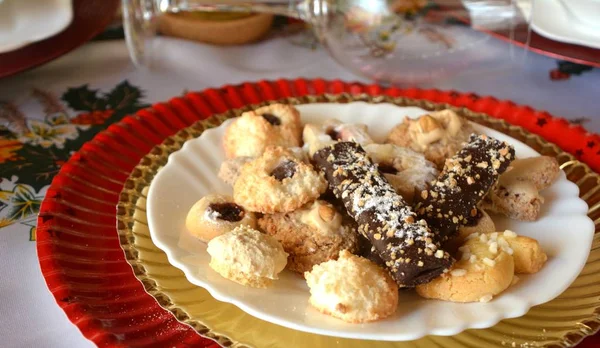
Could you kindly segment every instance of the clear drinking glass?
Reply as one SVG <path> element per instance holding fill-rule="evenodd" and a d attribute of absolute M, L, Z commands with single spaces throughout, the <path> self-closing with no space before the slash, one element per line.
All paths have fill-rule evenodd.
<path fill-rule="evenodd" d="M 490 35 L 483 35 L 478 32 L 485 31 L 512 41 L 516 31 L 528 32 L 529 26 L 513 0 L 378 0 L 257 0 L 251 1 L 227 0 L 123 0 L 123 13 L 125 33 L 130 54 L 134 63 L 139 66 L 148 66 L 151 55 L 152 40 L 156 34 L 157 22 L 162 14 L 186 11 L 255 12 L 278 14 L 303 20 L 310 24 L 316 36 L 334 59 L 354 72 L 381 83 L 394 84 L 418 84 L 469 70 L 473 66 L 481 63 L 491 53 L 480 49 L 486 41 L 493 39 Z"/>

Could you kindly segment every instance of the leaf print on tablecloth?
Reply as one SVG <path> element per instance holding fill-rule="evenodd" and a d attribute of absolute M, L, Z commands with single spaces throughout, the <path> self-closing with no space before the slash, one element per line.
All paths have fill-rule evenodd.
<path fill-rule="evenodd" d="M 2 203 L 0 210 L 0 227 L 6 226 L 19 221 L 25 220 L 32 217 L 35 218 L 39 211 L 44 195 L 41 193 L 37 193 L 30 185 L 20 184 L 13 184 L 15 183 L 4 178 L 2 182 L 4 187 L 14 185 L 11 189 L 4 189 L 0 191 L 0 203 Z"/>
<path fill-rule="evenodd" d="M 123 81 L 106 93 L 91 89 L 86 85 L 70 88 L 59 99 L 50 92 L 35 88 L 31 94 L 35 100 L 43 106 L 44 116 L 42 121 L 37 114 L 28 120 L 13 103 L 0 102 L 0 120 L 4 121 L 0 128 L 0 227 L 18 222 L 28 227 L 30 241 L 35 239 L 35 227 L 39 210 L 44 194 L 53 178 L 74 152 L 78 151 L 84 143 L 91 140 L 96 134 L 127 115 L 147 106 L 142 104 L 143 92 L 137 87 Z M 63 106 L 62 99 L 68 107 Z"/>
<path fill-rule="evenodd" d="M 79 87 L 74 87 L 68 88 L 67 92 L 62 95 L 61 99 L 66 102 L 69 107 L 77 111 L 87 111 L 102 110 L 106 109 L 106 99 L 98 97 L 98 90 L 93 90 L 89 89 L 87 84 Z"/>
<path fill-rule="evenodd" d="M 122 109 L 126 107 L 130 107 L 139 108 L 145 106 L 138 103 L 143 96 L 142 91 L 138 88 L 129 84 L 129 82 L 125 80 L 119 84 L 112 90 L 108 93 L 105 96 L 107 103 L 108 109 L 117 110 Z"/>

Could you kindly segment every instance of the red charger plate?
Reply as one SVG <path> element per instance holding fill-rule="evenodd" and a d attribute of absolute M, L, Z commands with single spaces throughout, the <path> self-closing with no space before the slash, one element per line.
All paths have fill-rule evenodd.
<path fill-rule="evenodd" d="M 177 321 L 173 315 L 161 307 L 153 297 L 145 292 L 143 284 L 135 277 L 130 265 L 126 262 L 116 229 L 116 205 L 125 180 L 142 157 L 167 137 L 197 121 L 228 110 L 265 101 L 297 96 L 341 93 L 398 96 L 454 105 L 485 113 L 523 127 L 546 138 L 587 163 L 596 171 L 600 170 L 599 137 L 588 133 L 580 126 L 571 126 L 566 120 L 554 117 L 547 113 L 493 98 L 450 91 L 389 88 L 373 85 L 335 81 L 298 79 L 294 80 L 260 81 L 190 93 L 140 111 L 110 126 L 74 154 L 54 178 L 41 207 L 37 228 L 37 251 L 42 272 L 50 291 L 69 318 L 85 336 L 99 346 L 124 347 L 218 347 L 216 343 L 197 334 L 194 329 Z M 121 153 L 118 159 L 110 154 Z M 600 342 L 595 336 L 594 342 Z"/>
<path fill-rule="evenodd" d="M 67 28 L 58 34 L 46 39 L 26 46 L 20 49 L 6 53 L 0 54 L 0 78 L 15 74 L 22 71 L 32 68 L 52 60 L 66 53 L 88 41 L 103 30 L 115 18 L 120 2 L 119 0 L 73 0 L 73 20 Z"/>

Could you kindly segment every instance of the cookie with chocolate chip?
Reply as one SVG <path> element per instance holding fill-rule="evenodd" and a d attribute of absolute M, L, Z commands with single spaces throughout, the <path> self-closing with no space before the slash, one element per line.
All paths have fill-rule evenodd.
<path fill-rule="evenodd" d="M 260 156 L 268 146 L 297 147 L 301 145 L 302 139 L 302 128 L 299 111 L 291 105 L 281 104 L 272 104 L 255 110 L 243 113 L 241 116 L 228 126 L 225 133 L 223 142 L 225 151 L 227 158 L 231 158 L 243 156 L 252 157 Z"/>
<path fill-rule="evenodd" d="M 310 165 L 300 160 L 291 150 L 281 147 L 268 147 L 261 156 L 243 166 L 239 176 L 235 182 L 233 195 L 235 202 L 254 212 L 266 213 L 289 212 L 295 210 L 319 197 L 327 189 L 327 184 L 322 174 L 317 173 Z"/>
<path fill-rule="evenodd" d="M 204 197 L 194 204 L 187 214 L 186 221 L 186 227 L 191 234 L 201 240 L 207 242 L 215 237 L 228 232 L 239 226 L 244 225 L 254 228 L 256 227 L 256 218 L 254 214 L 234 202 L 232 197 L 219 194 L 212 194 Z"/>

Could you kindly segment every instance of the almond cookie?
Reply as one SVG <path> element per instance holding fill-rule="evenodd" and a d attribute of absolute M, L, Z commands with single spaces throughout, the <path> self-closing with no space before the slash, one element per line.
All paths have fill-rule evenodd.
<path fill-rule="evenodd" d="M 547 260 L 547 256 L 536 239 L 518 235 L 511 231 L 507 230 L 502 233 L 498 233 L 497 236 L 498 243 L 502 248 L 507 248 L 506 244 L 508 244 L 508 249 L 512 250 L 512 255 L 514 259 L 515 269 L 515 273 L 520 274 L 530 274 L 537 273 L 543 266 Z M 494 234 L 488 234 L 490 239 L 494 239 Z"/>
<path fill-rule="evenodd" d="M 241 225 L 247 225 L 253 228 L 257 227 L 255 214 L 234 203 L 233 198 L 229 196 L 217 194 L 212 194 L 204 197 L 194 204 L 188 213 L 186 219 L 186 227 L 190 233 L 202 241 L 207 242 L 215 237 L 228 232 Z"/>
<path fill-rule="evenodd" d="M 424 155 L 407 148 L 391 144 L 370 144 L 363 147 L 371 159 L 371 160 L 377 164 L 379 169 L 394 188 L 408 203 L 412 203 L 415 191 L 419 191 L 427 189 L 429 183 L 436 179 L 439 174 L 439 172 L 433 163 L 425 159 Z"/>
<path fill-rule="evenodd" d="M 416 290 L 418 294 L 426 298 L 437 299 L 455 302 L 487 302 L 510 286 L 514 275 L 515 266 L 510 246 L 500 246 L 498 242 L 486 234 L 471 234 L 464 245 L 459 250 L 459 259 L 451 270 L 429 283 L 417 286 Z"/>
<path fill-rule="evenodd" d="M 496 228 L 494 222 L 490 216 L 482 209 L 477 209 L 477 213 L 475 217 L 470 217 L 467 224 L 459 227 L 457 235 L 444 244 L 444 249 L 452 253 L 460 247 L 464 243 L 468 236 L 474 233 L 491 233 L 496 231 Z"/>
<path fill-rule="evenodd" d="M 301 273 L 311 270 L 314 265 L 337 258 L 340 250 L 348 250 L 352 252 L 357 249 L 357 233 L 350 224 L 344 221 L 342 215 L 330 204 L 322 200 L 318 200 L 292 212 L 265 215 L 257 221 L 261 229 L 278 240 L 282 245 L 285 251 L 289 254 L 287 268 L 293 271 Z"/>
<path fill-rule="evenodd" d="M 313 170 L 312 166 L 299 160 L 290 150 L 279 147 L 269 147 L 262 156 L 253 161 L 246 164 L 242 167 L 240 174 L 235 182 L 233 196 L 236 203 L 245 207 L 251 211 L 265 213 L 290 212 L 318 198 L 321 193 L 325 192 L 327 184 L 322 175 Z"/>
<path fill-rule="evenodd" d="M 311 305 L 321 312 L 351 323 L 363 323 L 383 319 L 393 314 L 396 310 L 398 303 L 398 288 L 387 272 L 367 259 L 353 255 L 345 250 L 340 252 L 338 259 L 325 262 L 319 265 L 314 266 L 311 272 L 306 272 L 305 277 L 311 293 L 309 301 Z"/>
<path fill-rule="evenodd" d="M 388 135 L 386 142 L 410 148 L 425 155 L 426 159 L 436 164 L 437 168 L 442 168 L 446 159 L 452 156 L 461 149 L 463 143 L 468 141 L 470 134 L 473 133 L 473 128 L 467 121 L 459 116 L 453 110 L 448 109 L 440 111 L 432 112 L 415 119 L 411 119 L 406 117 L 404 121 L 393 128 Z"/>
<path fill-rule="evenodd" d="M 533 221 L 537 220 L 543 201 L 543 197 L 538 193 L 552 184 L 557 178 L 560 172 L 560 168 L 556 159 L 548 156 L 538 156 L 529 158 L 514 160 L 511 165 L 512 169 L 501 175 L 498 184 L 486 197 L 484 201 L 484 206 L 488 209 L 502 214 L 512 219 L 523 221 Z"/>
<path fill-rule="evenodd" d="M 261 155 L 268 146 L 297 147 L 301 145 L 301 137 L 302 129 L 300 115 L 297 109 L 290 105 L 282 104 L 273 104 L 244 113 L 232 123 L 226 129 L 223 141 L 226 155 L 229 158 L 244 156 L 256 157 Z"/>
<path fill-rule="evenodd" d="M 303 132 L 304 147 L 308 153 L 310 157 L 318 150 L 339 141 L 350 141 L 358 143 L 362 145 L 367 145 L 374 142 L 368 133 L 368 126 L 361 124 L 345 124 L 335 119 L 330 119 L 325 121 L 322 125 L 312 124 L 305 125 Z"/>
<path fill-rule="evenodd" d="M 279 242 L 272 237 L 255 230 L 247 226 L 240 226 L 229 232 L 214 238 L 208 244 L 207 252 L 212 256 L 209 266 L 223 277 L 243 285 L 260 288 L 268 287 L 274 279 L 278 279 L 278 275 L 285 267 L 287 260 L 287 255 Z"/>

